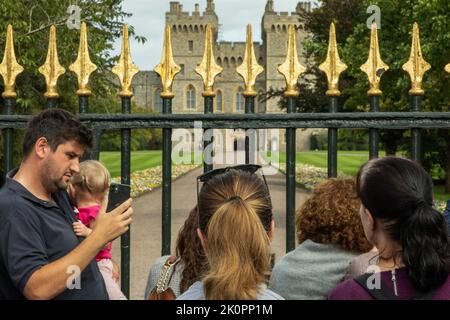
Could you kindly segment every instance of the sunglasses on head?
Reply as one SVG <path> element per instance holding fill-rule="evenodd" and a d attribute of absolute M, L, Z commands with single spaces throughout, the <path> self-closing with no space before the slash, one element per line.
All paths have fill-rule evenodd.
<path fill-rule="evenodd" d="M 253 174 L 257 173 L 257 171 L 263 167 L 261 165 L 251 164 L 242 164 L 244 165 L 239 165 L 222 168 L 215 169 L 207 172 L 197 177 L 197 212 L 200 226 L 200 216 L 198 202 L 199 204 L 200 183 L 204 183 L 208 181 L 214 177 L 227 172 L 231 170 L 235 170 L 247 172 Z M 267 189 L 269 192 L 269 188 L 266 179 L 264 175 L 261 170 L 261 175 Z"/>

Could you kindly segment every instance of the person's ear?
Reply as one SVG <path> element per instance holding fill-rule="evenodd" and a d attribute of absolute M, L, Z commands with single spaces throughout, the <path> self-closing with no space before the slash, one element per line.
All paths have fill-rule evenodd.
<path fill-rule="evenodd" d="M 376 221 L 373 217 L 373 216 L 369 210 L 365 208 L 365 212 L 367 219 L 367 221 L 371 231 L 374 231 L 376 227 Z"/>
<path fill-rule="evenodd" d="M 207 241 L 205 236 L 201 230 L 199 229 L 201 228 L 197 228 L 197 230 L 196 228 L 197 234 L 201 242 L 203 248 L 206 253 L 207 247 Z"/>
<path fill-rule="evenodd" d="M 268 233 L 269 240 L 272 242 L 275 231 L 275 221 L 272 219 L 270 226 L 270 229 Z"/>
<path fill-rule="evenodd" d="M 45 137 L 41 137 L 36 141 L 34 151 L 35 149 L 35 153 L 40 159 L 44 159 L 48 155 L 51 150 L 47 140 Z"/>

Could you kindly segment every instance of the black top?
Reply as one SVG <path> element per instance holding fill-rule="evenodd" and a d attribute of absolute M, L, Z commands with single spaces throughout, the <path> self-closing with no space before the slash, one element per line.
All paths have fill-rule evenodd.
<path fill-rule="evenodd" d="M 80 241 L 75 234 L 72 227 L 72 222 L 76 221 L 76 216 L 66 191 L 60 191 L 52 195 L 56 204 L 39 199 L 29 192 L 25 187 L 11 178 L 18 171 L 14 170 L 7 174 L 5 186 L 0 190 L 0 300 L 9 299 L 25 299 L 23 292 L 26 284 L 33 273 L 41 267 L 65 256 L 79 245 Z M 95 259 L 93 259 L 83 271 L 79 280 L 75 279 L 76 266 L 66 271 L 70 275 L 69 288 L 54 298 L 62 300 L 94 299 L 101 300 L 108 299 L 104 282 Z"/>

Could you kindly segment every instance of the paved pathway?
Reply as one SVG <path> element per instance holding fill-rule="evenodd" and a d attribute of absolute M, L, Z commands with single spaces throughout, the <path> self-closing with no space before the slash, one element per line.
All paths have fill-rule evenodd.
<path fill-rule="evenodd" d="M 161 216 L 162 188 L 157 189 L 134 200 L 133 206 L 134 214 L 131 232 L 130 295 L 131 299 L 143 299 L 149 269 L 151 265 L 161 254 L 162 243 Z M 196 204 L 196 177 L 202 173 L 202 168 L 197 168 L 172 183 L 172 214 L 171 245 L 173 254 L 178 230 L 186 218 L 190 210 Z M 266 177 L 268 182 L 274 209 L 276 230 L 272 246 L 277 261 L 285 254 L 285 176 L 279 172 L 278 174 Z M 120 238 L 113 243 L 113 258 L 120 262 Z M 296 189 L 296 208 L 304 201 L 306 194 L 302 189 Z"/>

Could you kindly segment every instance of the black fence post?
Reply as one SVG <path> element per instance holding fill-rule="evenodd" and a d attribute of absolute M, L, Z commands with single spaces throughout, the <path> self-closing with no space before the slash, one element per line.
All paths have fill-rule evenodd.
<path fill-rule="evenodd" d="M 172 161 L 171 157 L 172 145 L 171 139 L 172 133 L 172 129 L 168 128 L 163 128 L 163 165 L 162 198 L 162 255 L 170 255 L 171 239 L 171 177 Z M 163 114 L 172 114 L 172 98 L 163 97 Z"/>
<path fill-rule="evenodd" d="M 370 129 L 369 130 L 369 158 L 371 159 L 378 158 L 379 154 L 379 142 L 378 129 L 372 128 Z M 370 112 L 374 113 L 379 111 L 379 102 L 380 98 L 379 95 L 374 95 L 370 96 Z"/>
<path fill-rule="evenodd" d="M 14 130 L 10 128 L 6 128 L 8 129 L 3 129 L 4 157 L 4 174 L 6 174 L 13 169 L 14 141 Z M 4 115 L 12 115 L 16 100 L 15 98 L 4 98 Z"/>
<path fill-rule="evenodd" d="M 337 177 L 337 155 L 338 133 L 337 128 L 328 128 L 328 160 L 327 164 L 328 170 L 328 177 Z M 329 113 L 338 113 L 338 96 L 330 96 L 329 99 L 330 104 L 329 109 Z"/>

